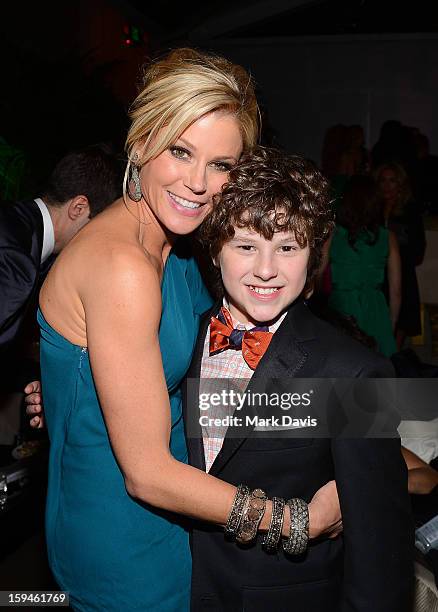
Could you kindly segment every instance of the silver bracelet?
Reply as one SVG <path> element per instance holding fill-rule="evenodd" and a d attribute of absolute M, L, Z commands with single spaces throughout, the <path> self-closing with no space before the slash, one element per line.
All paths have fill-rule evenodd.
<path fill-rule="evenodd" d="M 263 540 L 262 544 L 267 552 L 273 552 L 276 550 L 281 537 L 284 518 L 285 500 L 278 497 L 272 497 L 272 510 L 271 519 L 268 531 Z"/>
<path fill-rule="evenodd" d="M 225 526 L 225 535 L 232 537 L 234 537 L 238 532 L 242 517 L 245 506 L 250 494 L 250 489 L 245 485 L 239 485 L 237 489 L 231 509 Z"/>
<path fill-rule="evenodd" d="M 241 523 L 236 537 L 236 541 L 242 544 L 247 544 L 255 539 L 259 525 L 265 512 L 266 504 L 266 495 L 264 491 L 260 489 L 254 489 L 251 493 L 243 510 Z"/>
<path fill-rule="evenodd" d="M 287 506 L 289 507 L 290 517 L 290 528 L 288 540 L 283 541 L 283 548 L 285 552 L 291 555 L 299 555 L 305 552 L 307 548 L 309 537 L 309 518 L 308 505 L 304 500 L 297 498 L 287 500 Z"/>

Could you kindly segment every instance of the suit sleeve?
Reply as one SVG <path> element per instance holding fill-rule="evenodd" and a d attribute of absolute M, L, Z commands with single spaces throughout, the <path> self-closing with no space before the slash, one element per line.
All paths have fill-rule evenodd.
<path fill-rule="evenodd" d="M 0 248 L 0 335 L 2 343 L 7 333 L 8 329 L 12 326 L 19 314 L 22 313 L 33 290 L 38 272 L 32 259 L 25 253 L 16 248 Z"/>
<path fill-rule="evenodd" d="M 332 439 L 332 453 L 344 527 L 344 585 L 341 612 L 408 612 L 412 609 L 414 528 L 408 491 L 407 469 L 401 453 L 400 440 L 395 430 L 392 437 L 376 438 L 368 437 Z M 384 367 L 380 370 L 380 376 L 391 376 L 391 371 Z M 375 372 L 369 373 L 367 377 L 379 377 Z M 360 377 L 367 376 L 366 372 L 361 372 Z"/>

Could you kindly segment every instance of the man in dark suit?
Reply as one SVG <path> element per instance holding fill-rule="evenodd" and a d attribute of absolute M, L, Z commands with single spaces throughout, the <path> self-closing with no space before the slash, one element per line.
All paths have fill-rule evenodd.
<path fill-rule="evenodd" d="M 231 379 L 248 394 L 276 388 L 276 381 L 293 383 L 293 378 L 346 379 L 393 377 L 391 363 L 313 315 L 303 299 L 318 265 L 321 247 L 331 228 L 326 185 L 314 166 L 297 157 L 288 157 L 263 149 L 243 161 L 231 173 L 231 179 L 204 225 L 203 237 L 222 276 L 225 295 L 204 318 L 188 377 L 185 401 L 185 415 L 190 463 L 232 484 L 264 489 L 268 496 L 295 497 L 309 503 L 311 532 L 318 533 L 317 523 L 324 520 L 310 511 L 321 487 L 336 479 L 344 531 L 342 537 L 312 540 L 305 553 L 294 557 L 280 551 L 269 555 L 256 539 L 244 546 L 225 540 L 222 528 L 196 523 L 192 535 L 192 610 L 276 612 L 408 612 L 413 581 L 413 530 L 407 487 L 407 474 L 398 438 L 347 437 L 316 437 L 310 428 L 298 430 L 294 438 L 289 431 L 260 426 L 248 398 L 232 416 L 223 403 L 215 410 L 211 424 L 197 407 L 211 379 Z M 220 417 L 234 416 L 241 420 L 233 427 L 221 428 Z M 365 413 L 372 426 L 374 420 L 373 407 L 365 402 Z M 384 435 L 394 431 L 390 422 Z M 347 410 L 347 420 L 356 414 Z"/>
<path fill-rule="evenodd" d="M 104 146 L 96 145 L 67 154 L 57 165 L 51 175 L 43 195 L 33 200 L 13 203 L 3 203 L 0 210 L 0 348 L 2 387 L 11 390 L 21 390 L 23 384 L 38 376 L 33 366 L 27 367 L 25 353 L 32 336 L 39 288 L 43 279 L 55 257 L 75 234 L 95 215 L 121 195 L 121 170 L 118 160 Z"/>

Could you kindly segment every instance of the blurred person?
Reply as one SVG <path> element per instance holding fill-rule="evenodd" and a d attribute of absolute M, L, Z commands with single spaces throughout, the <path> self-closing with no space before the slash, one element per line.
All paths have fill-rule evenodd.
<path fill-rule="evenodd" d="M 321 155 L 321 168 L 323 173 L 329 180 L 338 175 L 345 175 L 345 168 L 343 167 L 342 160 L 343 155 L 347 146 L 348 132 L 348 127 L 342 124 L 337 124 L 327 129 L 324 136 Z"/>
<path fill-rule="evenodd" d="M 365 146 L 365 137 L 363 127 L 357 124 L 355 124 L 347 127 L 347 146 L 345 155 L 350 159 L 351 169 L 351 175 L 365 175 L 369 173 L 370 169 L 370 155 Z"/>
<path fill-rule="evenodd" d="M 416 135 L 416 140 L 418 163 L 417 180 L 418 196 L 422 211 L 431 214 L 435 214 L 438 210 L 438 156 L 430 154 L 430 145 L 428 137 L 424 134 L 420 133 Z"/>
<path fill-rule="evenodd" d="M 346 125 L 338 124 L 327 129 L 324 138 L 321 157 L 321 168 L 325 177 L 329 179 L 332 191 L 334 202 L 334 209 L 338 207 L 340 199 L 350 176 L 354 173 L 354 165 L 351 158 L 346 153 L 350 144 L 350 136 L 349 129 Z"/>
<path fill-rule="evenodd" d="M 339 206 L 344 191 L 351 175 L 353 174 L 354 170 L 351 160 L 346 157 L 345 153 L 349 146 L 350 138 L 349 128 L 343 124 L 337 124 L 327 129 L 323 141 L 321 157 L 321 169 L 324 175 L 330 182 L 332 197 L 332 206 L 335 213 Z M 331 275 L 330 264 L 324 265 L 322 274 L 318 281 L 317 290 L 321 301 L 325 304 L 331 291 Z"/>
<path fill-rule="evenodd" d="M 400 309 L 401 289 L 401 272 L 399 251 L 395 235 L 382 225 L 380 203 L 375 182 L 368 176 L 353 176 L 350 181 L 344 194 L 338 211 L 336 227 L 329 245 L 329 259 L 332 277 L 332 289 L 329 298 L 329 305 L 340 312 L 354 317 L 360 329 L 375 339 L 379 351 L 389 358 L 397 349 L 394 337 L 394 332 Z M 389 284 L 389 309 L 383 291 L 386 272 Z"/>
<path fill-rule="evenodd" d="M 0 208 L 0 290 L 2 297 L 0 301 L 0 354 L 3 385 L 21 391 L 23 383 L 39 374 L 34 361 L 26 362 L 30 371 L 26 371 L 24 364 L 30 341 L 35 338 L 37 297 L 42 280 L 53 262 L 54 258 L 89 220 L 120 196 L 121 171 L 119 162 L 105 146 L 97 145 L 69 153 L 60 160 L 49 177 L 47 186 L 42 195 L 33 200 L 2 204 Z"/>
<path fill-rule="evenodd" d="M 373 174 L 378 187 L 379 196 L 382 202 L 382 210 L 385 226 L 396 234 L 401 259 L 401 303 L 399 315 L 396 324 L 396 333 L 397 347 L 401 349 L 407 336 L 415 336 L 421 333 L 420 298 L 417 277 L 415 268 L 422 263 L 426 246 L 424 226 L 421 213 L 412 197 L 412 193 L 407 172 L 399 163 L 391 162 L 377 167 Z"/>
<path fill-rule="evenodd" d="M 328 129 L 325 134 L 322 150 L 321 161 L 321 168 L 323 173 L 330 181 L 335 197 L 340 197 L 348 181 L 348 177 L 358 174 L 368 174 L 370 167 L 370 157 L 365 145 L 365 138 L 362 126 L 356 124 L 349 126 L 338 124 Z"/>
<path fill-rule="evenodd" d="M 379 138 L 371 151 L 373 169 L 385 163 L 395 162 L 402 165 L 410 175 L 415 170 L 416 156 L 414 136 L 410 128 L 404 125 L 399 120 L 387 120 L 382 124 Z"/>

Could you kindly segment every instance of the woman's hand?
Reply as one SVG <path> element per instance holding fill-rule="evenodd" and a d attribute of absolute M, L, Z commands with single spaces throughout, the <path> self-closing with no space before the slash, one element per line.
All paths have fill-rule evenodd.
<path fill-rule="evenodd" d="M 24 388 L 26 408 L 26 414 L 32 417 L 30 421 L 30 426 L 35 429 L 41 429 L 45 426 L 44 415 L 40 381 L 33 381 Z"/>
<path fill-rule="evenodd" d="M 315 538 L 324 535 L 330 538 L 336 538 L 342 531 L 342 518 L 337 490 L 336 483 L 333 479 L 323 486 L 316 492 L 308 506 L 309 512 L 309 534 L 310 538 Z"/>

